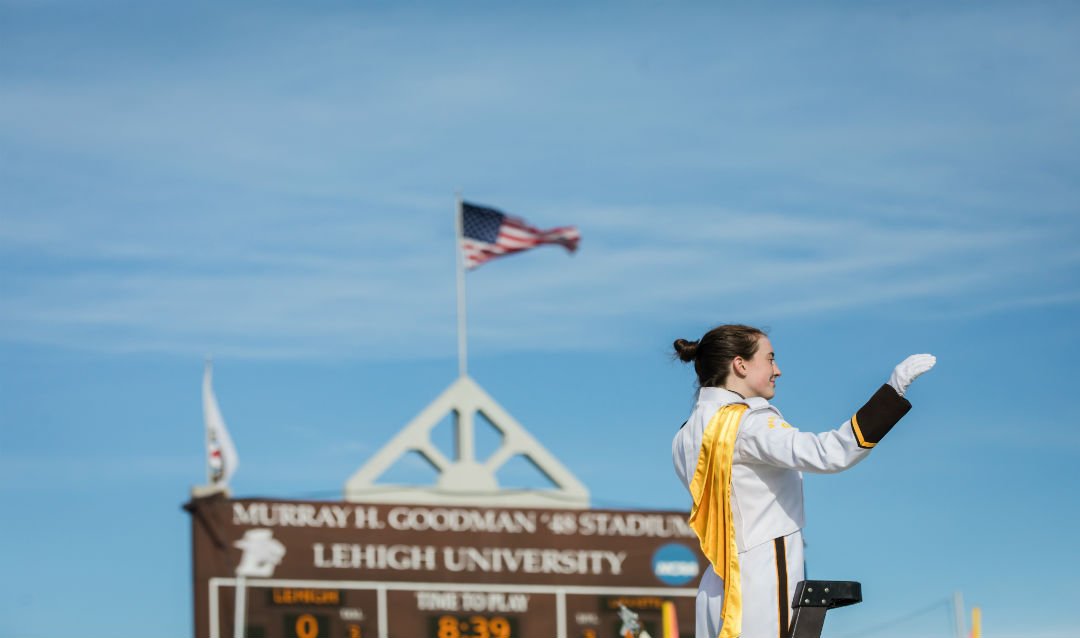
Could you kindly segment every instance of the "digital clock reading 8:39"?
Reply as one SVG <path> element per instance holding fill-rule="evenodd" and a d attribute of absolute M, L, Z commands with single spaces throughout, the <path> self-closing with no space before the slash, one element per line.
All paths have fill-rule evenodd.
<path fill-rule="evenodd" d="M 500 616 L 488 617 L 479 615 L 463 616 L 443 615 L 430 618 L 431 628 L 430 635 L 440 638 L 512 638 L 517 635 L 516 619 Z"/>

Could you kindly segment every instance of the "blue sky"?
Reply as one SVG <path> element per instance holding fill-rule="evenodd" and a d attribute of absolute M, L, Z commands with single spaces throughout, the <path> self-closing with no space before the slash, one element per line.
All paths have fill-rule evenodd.
<path fill-rule="evenodd" d="M 204 355 L 215 358 L 215 390 L 242 461 L 233 486 L 237 496 L 339 499 L 344 480 L 457 376 L 452 211 L 455 191 L 547 227 L 574 223 L 584 236 L 577 255 L 546 247 L 487 264 L 468 275 L 470 375 L 590 488 L 595 507 L 682 509 L 689 503 L 670 466 L 670 437 L 690 411 L 693 371 L 670 359 L 671 342 L 728 321 L 768 326 L 783 371 L 774 403 L 802 430 L 829 430 L 849 417 L 908 353 L 932 352 L 940 363 L 909 392 L 915 408 L 865 463 L 842 475 L 806 478 L 810 575 L 863 581 L 865 603 L 829 615 L 828 636 L 951 636 L 951 595 L 983 608 L 985 636 L 1063 636 L 1077 633 L 1068 600 L 1080 559 L 1067 534 L 1080 523 L 1070 467 L 1080 448 L 1073 416 L 1080 300 L 1080 10 L 1070 3 L 549 3 L 543 7 L 504 3 L 38 2 L 0 1 L 0 476 L 6 513 L 2 536 L 4 635 L 185 635 L 191 632 L 189 521 L 180 506 L 204 476 L 200 385 Z"/>

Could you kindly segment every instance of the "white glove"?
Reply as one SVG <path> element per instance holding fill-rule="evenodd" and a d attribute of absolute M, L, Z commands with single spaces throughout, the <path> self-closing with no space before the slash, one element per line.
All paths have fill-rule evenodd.
<path fill-rule="evenodd" d="M 937 358 L 929 354 L 916 354 L 908 357 L 894 368 L 888 383 L 900 396 L 904 396 L 906 389 L 916 378 L 933 367 Z"/>

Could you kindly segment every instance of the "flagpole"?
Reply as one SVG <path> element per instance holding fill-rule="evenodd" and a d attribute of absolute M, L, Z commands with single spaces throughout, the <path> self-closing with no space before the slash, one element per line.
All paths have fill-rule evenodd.
<path fill-rule="evenodd" d="M 213 471 L 210 465 L 209 451 L 210 439 L 209 427 L 204 434 L 204 444 L 207 449 L 206 464 L 206 485 L 211 486 L 214 484 L 213 479 Z M 212 358 L 209 354 L 205 356 L 204 376 L 204 380 L 208 378 L 212 378 Z M 204 405 L 205 403 L 205 395 L 204 397 Z"/>
<path fill-rule="evenodd" d="M 466 325 L 465 292 L 465 274 L 464 259 L 462 247 L 463 231 L 463 207 L 461 191 L 455 193 L 456 204 L 455 221 L 457 277 L 458 352 L 459 364 L 459 377 L 467 377 Z"/>
<path fill-rule="evenodd" d="M 953 601 L 956 629 L 956 635 L 961 638 L 964 638 L 966 631 L 964 612 L 964 605 L 962 592 L 958 590 L 954 592 Z"/>

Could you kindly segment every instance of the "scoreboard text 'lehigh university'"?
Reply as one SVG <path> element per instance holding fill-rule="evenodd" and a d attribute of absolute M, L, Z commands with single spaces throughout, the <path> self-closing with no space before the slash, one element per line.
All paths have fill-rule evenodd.
<path fill-rule="evenodd" d="M 264 636 L 315 637 L 424 636 L 454 638 L 604 637 L 618 635 L 620 604 L 636 612 L 650 635 L 662 636 L 661 609 L 665 601 L 673 602 L 684 633 L 692 633 L 695 590 L 706 563 L 683 512 L 629 511 L 342 502 L 309 502 L 231 499 L 220 493 L 190 501 L 186 506 L 192 516 L 196 635 L 214 638 L 241 633 L 250 638 Z"/>

